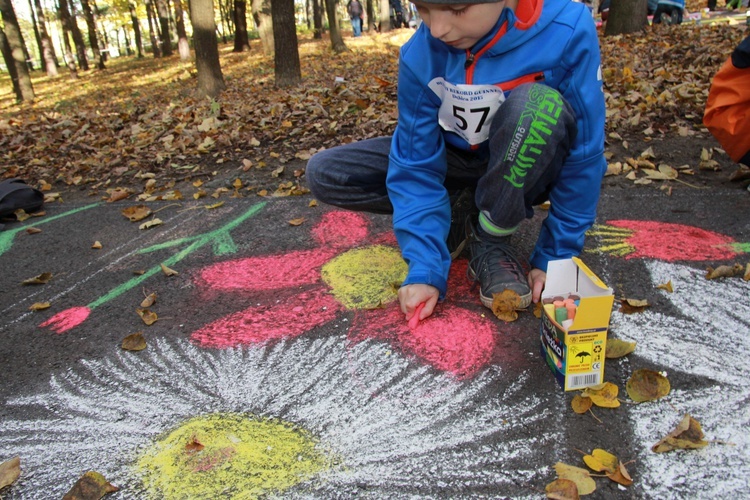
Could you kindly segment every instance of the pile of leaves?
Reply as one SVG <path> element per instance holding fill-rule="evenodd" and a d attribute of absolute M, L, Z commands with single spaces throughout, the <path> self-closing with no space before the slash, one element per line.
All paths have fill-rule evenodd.
<path fill-rule="evenodd" d="M 61 191 L 72 188 L 97 193 L 122 185 L 143 192 L 148 179 L 152 192 L 167 182 L 205 180 L 228 173 L 229 183 L 239 177 L 261 190 L 302 175 L 305 162 L 317 150 L 361 139 L 393 133 L 397 118 L 396 91 L 398 49 L 413 32 L 408 29 L 345 40 L 351 51 L 337 55 L 330 50 L 328 41 L 299 38 L 303 85 L 288 90 L 274 87 L 273 58 L 262 55 L 257 41 L 250 52 L 234 53 L 222 46 L 221 63 L 228 89 L 216 100 L 194 98 L 195 72 L 192 62 L 175 57 L 164 59 L 113 58 L 105 71 L 80 72 L 81 79 L 72 81 L 64 73 L 53 80 L 37 72 L 32 80 L 38 99 L 32 104 L 15 105 L 7 76 L 0 86 L 0 178 L 20 177 L 47 190 Z M 689 135 L 702 128 L 701 119 L 711 77 L 741 39 L 743 31 L 734 26 L 684 26 L 651 28 L 640 34 L 601 38 L 609 133 L 626 142 L 628 134 L 643 137 Z"/>

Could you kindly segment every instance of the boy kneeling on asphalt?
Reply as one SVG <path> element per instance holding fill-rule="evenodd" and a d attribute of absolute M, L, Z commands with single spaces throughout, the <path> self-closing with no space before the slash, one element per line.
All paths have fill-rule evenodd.
<path fill-rule="evenodd" d="M 361 141 L 319 152 L 309 160 L 306 174 L 311 191 L 320 201 L 347 209 L 393 214 L 393 226 L 409 274 L 397 294 L 407 321 L 419 310 L 419 320 L 427 318 L 445 295 L 452 254 L 456 257 L 468 242 L 470 277 L 479 282 L 481 303 L 490 308 L 494 294 L 509 289 L 519 293 L 522 309 L 541 298 L 548 261 L 579 255 L 586 230 L 593 224 L 606 162 L 603 155 L 605 110 L 597 33 L 592 16 L 583 4 L 566 0 L 535 0 L 475 1 L 435 0 L 414 2 L 424 23 L 401 49 L 398 86 L 398 123 L 393 136 Z M 510 243 L 522 220 L 533 215 L 533 206 L 548 200 L 552 203 L 530 258 L 531 268 L 529 274 Z"/>

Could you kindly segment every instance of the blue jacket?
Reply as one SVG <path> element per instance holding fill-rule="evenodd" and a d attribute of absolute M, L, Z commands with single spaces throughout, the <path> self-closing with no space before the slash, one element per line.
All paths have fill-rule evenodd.
<path fill-rule="evenodd" d="M 409 271 L 403 285 L 419 283 L 435 286 L 444 298 L 451 259 L 445 242 L 450 224 L 450 206 L 448 194 L 443 184 L 447 169 L 445 144 L 487 155 L 486 135 L 492 116 L 484 117 L 484 138 L 474 139 L 478 144 L 471 145 L 463 137 L 443 129 L 439 123 L 440 96 L 434 91 L 436 82 L 483 85 L 482 92 L 495 90 L 498 85 L 506 95 L 522 83 L 536 81 L 557 89 L 572 107 L 577 118 L 578 133 L 558 180 L 550 194 L 551 207 L 530 260 L 533 267 L 546 270 L 548 261 L 578 255 L 583 247 L 585 232 L 593 223 L 606 163 L 603 155 L 605 110 L 597 33 L 591 14 L 583 4 L 566 0 L 520 0 L 516 11 L 504 9 L 495 27 L 469 51 L 451 47 L 432 37 L 424 23 L 401 49 L 399 65 L 398 96 L 399 117 L 390 152 L 387 187 L 394 209 L 394 230 Z"/>

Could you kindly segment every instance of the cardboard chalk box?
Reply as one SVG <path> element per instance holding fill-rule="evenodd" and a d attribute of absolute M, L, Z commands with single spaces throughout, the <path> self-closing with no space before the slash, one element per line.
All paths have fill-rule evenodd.
<path fill-rule="evenodd" d="M 542 296 L 543 307 L 541 321 L 541 354 L 564 390 L 568 391 L 581 389 L 604 382 L 604 367 L 607 332 L 614 298 L 612 289 L 608 287 L 578 258 L 549 261 L 547 272 L 545 290 Z"/>

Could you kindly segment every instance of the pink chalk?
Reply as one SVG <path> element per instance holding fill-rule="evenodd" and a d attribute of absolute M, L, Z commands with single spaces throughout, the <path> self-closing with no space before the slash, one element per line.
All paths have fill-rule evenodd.
<path fill-rule="evenodd" d="M 420 320 L 419 317 L 421 313 L 421 312 L 425 305 L 425 303 L 420 303 L 416 308 L 413 315 L 410 319 L 408 323 L 410 329 L 415 329 L 418 325 Z"/>

